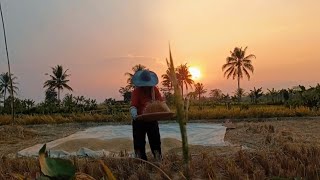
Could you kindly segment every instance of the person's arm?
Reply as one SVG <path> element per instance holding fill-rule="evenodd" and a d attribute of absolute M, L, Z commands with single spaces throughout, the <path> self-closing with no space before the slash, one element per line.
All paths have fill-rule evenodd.
<path fill-rule="evenodd" d="M 137 116 L 137 110 L 138 104 L 139 102 L 137 89 L 134 89 L 132 93 L 131 94 L 131 105 L 129 110 L 131 115 L 132 119 L 135 120 Z"/>

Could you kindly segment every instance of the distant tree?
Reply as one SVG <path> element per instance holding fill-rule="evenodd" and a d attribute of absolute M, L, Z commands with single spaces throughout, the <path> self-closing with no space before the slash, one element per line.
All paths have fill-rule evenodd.
<path fill-rule="evenodd" d="M 68 93 L 69 94 L 66 94 L 62 101 L 62 104 L 64 108 L 67 112 L 71 112 L 76 106 L 76 101 L 75 103 L 74 97 L 73 95 Z"/>
<path fill-rule="evenodd" d="M 233 97 L 237 99 L 237 97 L 239 102 L 240 102 L 242 97 L 246 94 L 244 89 L 241 88 L 237 89 L 235 93 L 235 97 Z"/>
<path fill-rule="evenodd" d="M 161 75 L 162 79 L 163 79 L 161 83 L 164 88 L 161 89 L 164 91 L 166 91 L 172 93 L 170 92 L 174 89 L 173 88 L 172 82 L 170 77 L 170 73 L 169 69 L 168 69 L 165 74 Z"/>
<path fill-rule="evenodd" d="M 286 102 L 289 100 L 290 96 L 289 91 L 285 89 L 281 89 L 280 92 L 281 95 L 285 103 Z"/>
<path fill-rule="evenodd" d="M 11 91 L 11 87 L 10 85 L 11 83 L 9 74 L 8 72 L 6 73 L 2 73 L 0 76 L 0 93 L 3 97 L 3 106 L 5 106 L 6 96 L 7 91 Z M 14 85 L 18 84 L 14 81 L 18 78 L 16 77 L 12 74 L 11 75 L 12 81 L 13 93 L 17 94 L 18 87 Z"/>
<path fill-rule="evenodd" d="M 230 56 L 226 58 L 226 65 L 225 63 L 222 67 L 223 72 L 224 70 L 224 76 L 227 76 L 227 79 L 232 76 L 233 79 L 237 78 L 238 85 L 238 89 L 240 89 L 240 79 L 242 79 L 244 73 L 247 77 L 249 81 L 250 80 L 250 76 L 249 72 L 250 70 L 253 74 L 254 68 L 252 64 L 252 59 L 257 57 L 255 55 L 251 54 L 247 56 L 246 57 L 246 53 L 247 47 L 242 50 L 242 46 L 241 48 L 235 47 L 233 51 L 230 51 Z"/>
<path fill-rule="evenodd" d="M 181 88 L 181 92 L 183 97 L 184 91 L 184 87 L 185 85 L 185 89 L 188 90 L 188 87 L 192 88 L 192 86 L 194 83 L 193 79 L 192 81 L 192 76 L 189 71 L 189 66 L 188 68 L 187 64 L 182 64 L 176 68 L 176 71 L 177 79 Z"/>
<path fill-rule="evenodd" d="M 131 93 L 132 91 L 130 87 L 126 86 L 127 87 L 120 87 L 119 92 L 123 97 L 123 99 L 125 102 L 129 102 L 131 99 Z"/>
<path fill-rule="evenodd" d="M 209 94 L 212 100 L 218 102 L 223 98 L 223 94 L 221 90 L 219 89 L 214 89 L 212 90 L 211 90 Z"/>
<path fill-rule="evenodd" d="M 144 70 L 146 69 L 146 66 L 139 64 L 138 64 L 133 67 L 132 68 L 133 73 L 127 72 L 126 71 L 125 75 L 128 76 L 127 83 L 128 85 L 125 87 L 130 90 L 131 90 L 135 87 L 134 86 L 131 81 L 133 76 L 137 71 Z"/>
<path fill-rule="evenodd" d="M 47 89 L 45 92 L 45 102 L 48 103 L 57 103 L 58 101 L 57 96 L 57 92 L 53 89 Z"/>
<path fill-rule="evenodd" d="M 258 100 L 262 95 L 263 97 L 262 87 L 261 87 L 257 89 L 256 90 L 255 86 L 253 90 L 250 90 L 250 92 L 249 96 L 251 97 L 251 101 L 255 104 L 257 104 Z"/>
<path fill-rule="evenodd" d="M 271 97 L 272 103 L 275 103 L 278 99 L 278 97 L 279 91 L 274 89 L 273 87 L 270 91 L 270 89 L 266 89 L 268 90 L 267 95 L 267 96 Z"/>
<path fill-rule="evenodd" d="M 201 95 L 207 92 L 207 91 L 208 90 L 204 89 L 204 85 L 201 83 L 196 83 L 195 86 L 195 92 L 198 96 L 200 102 L 201 96 Z"/>
<path fill-rule="evenodd" d="M 105 98 L 104 104 L 108 106 L 109 105 L 114 105 L 116 102 L 117 101 L 113 98 L 107 98 L 106 100 Z"/>
<path fill-rule="evenodd" d="M 35 101 L 31 99 L 25 99 L 24 101 L 23 99 L 23 103 L 25 104 L 27 110 L 30 110 L 30 108 L 34 107 L 35 103 Z"/>
<path fill-rule="evenodd" d="M 189 92 L 187 96 L 191 99 L 194 100 L 196 99 L 198 94 L 196 93 L 198 92 Z"/>
<path fill-rule="evenodd" d="M 70 75 L 71 74 L 67 74 L 68 69 L 64 71 L 62 66 L 60 65 L 56 65 L 58 66 L 52 67 L 52 71 L 53 75 L 50 75 L 50 79 L 45 82 L 44 84 L 44 88 L 53 89 L 53 90 L 57 89 L 58 95 L 58 99 L 60 102 L 60 90 L 61 92 L 64 88 L 68 90 L 73 91 L 73 90 L 67 83 L 70 81 L 67 79 Z"/>

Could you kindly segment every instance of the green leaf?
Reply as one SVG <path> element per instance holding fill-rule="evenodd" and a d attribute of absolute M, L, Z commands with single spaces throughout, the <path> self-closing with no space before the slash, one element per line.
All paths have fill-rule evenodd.
<path fill-rule="evenodd" d="M 44 175 L 52 178 L 63 179 L 71 179 L 74 177 L 75 173 L 75 168 L 71 161 L 63 159 L 58 158 L 54 158 L 46 157 L 46 143 L 39 151 L 39 159 L 41 171 Z"/>

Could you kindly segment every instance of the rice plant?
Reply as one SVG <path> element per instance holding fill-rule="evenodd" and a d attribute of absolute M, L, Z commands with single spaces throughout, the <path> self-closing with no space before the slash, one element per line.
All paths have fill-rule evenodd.
<path fill-rule="evenodd" d="M 186 111 L 184 105 L 184 101 L 182 96 L 181 89 L 176 76 L 173 59 L 172 56 L 170 46 L 169 47 L 169 54 L 170 58 L 169 62 L 167 59 L 167 63 L 171 80 L 174 88 L 174 96 L 176 109 L 177 117 L 177 121 L 178 119 L 181 134 L 182 142 L 183 155 L 184 165 L 184 169 L 186 178 L 189 179 L 189 151 L 187 135 L 186 126 L 187 121 L 186 117 L 187 117 Z"/>

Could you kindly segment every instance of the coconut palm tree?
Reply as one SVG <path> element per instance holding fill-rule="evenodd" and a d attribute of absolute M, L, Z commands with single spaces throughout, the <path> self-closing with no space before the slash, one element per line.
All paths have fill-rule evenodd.
<path fill-rule="evenodd" d="M 58 99 L 60 103 L 60 90 L 61 92 L 64 88 L 68 90 L 73 91 L 73 90 L 67 83 L 70 81 L 67 79 L 70 75 L 71 74 L 67 74 L 68 69 L 67 68 L 64 72 L 62 65 L 58 65 L 54 67 L 52 67 L 52 71 L 53 75 L 50 75 L 50 79 L 45 82 L 43 87 L 46 88 L 54 90 L 57 89 L 58 95 Z"/>
<path fill-rule="evenodd" d="M 166 91 L 171 92 L 173 90 L 173 86 L 170 76 L 170 72 L 168 68 L 166 72 L 166 73 L 162 75 L 161 74 L 162 79 L 163 79 L 161 83 L 163 87 L 164 87 Z"/>
<path fill-rule="evenodd" d="M 189 71 L 189 66 L 188 68 L 187 64 L 182 64 L 176 68 L 176 74 L 178 82 L 181 88 L 182 97 L 183 95 L 184 85 L 187 91 L 189 86 L 191 89 L 194 82 L 192 79 L 192 76 Z"/>
<path fill-rule="evenodd" d="M 145 70 L 146 68 L 146 66 L 139 64 L 138 64 L 132 67 L 132 69 L 133 73 L 127 72 L 126 71 L 125 75 L 128 76 L 127 83 L 128 83 L 127 88 L 129 89 L 133 89 L 134 87 L 134 86 L 131 81 L 132 78 L 135 73 L 136 72 L 141 70 Z"/>
<path fill-rule="evenodd" d="M 238 89 L 240 89 L 240 79 L 242 79 L 244 73 L 247 77 L 249 81 L 250 80 L 250 76 L 249 72 L 250 70 L 253 74 L 254 68 L 252 64 L 252 59 L 255 58 L 256 58 L 256 56 L 252 54 L 249 54 L 247 57 L 246 54 L 247 47 L 243 49 L 242 48 L 235 47 L 233 51 L 230 51 L 230 56 L 226 58 L 226 65 L 225 63 L 222 67 L 223 72 L 224 70 L 224 76 L 227 76 L 227 79 L 232 76 L 233 79 L 237 78 L 238 85 Z"/>
<path fill-rule="evenodd" d="M 204 89 L 204 85 L 201 83 L 197 83 L 193 86 L 195 86 L 195 91 L 197 94 L 199 98 L 199 102 L 200 101 L 201 95 L 207 92 L 207 91 L 208 90 Z"/>
<path fill-rule="evenodd" d="M 6 96 L 7 91 L 11 92 L 11 83 L 9 74 L 8 72 L 6 73 L 2 73 L 0 76 L 0 94 L 4 95 L 3 96 L 3 106 L 5 106 L 5 102 Z M 14 77 L 12 73 L 11 75 L 12 81 L 12 86 L 13 90 L 12 88 L 13 93 L 17 94 L 17 92 L 18 88 L 15 85 L 18 83 L 14 82 L 17 78 L 18 77 Z"/>

